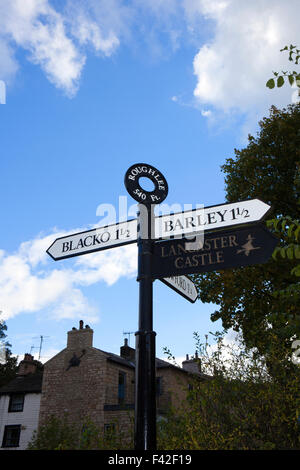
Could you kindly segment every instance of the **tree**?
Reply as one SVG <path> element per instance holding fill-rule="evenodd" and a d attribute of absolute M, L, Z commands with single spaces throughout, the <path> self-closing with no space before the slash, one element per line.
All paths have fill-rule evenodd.
<path fill-rule="evenodd" d="M 300 260 L 300 220 L 293 220 L 291 217 L 287 216 L 273 219 L 267 221 L 267 226 L 274 229 L 276 233 L 278 233 L 282 241 L 282 246 L 277 247 L 272 255 L 275 260 L 278 256 L 285 259 L 296 260 Z M 300 318 L 297 314 L 297 309 L 300 299 L 300 284 L 297 278 L 294 283 L 290 284 L 287 288 L 276 291 L 273 294 L 278 300 L 290 306 L 290 315 L 288 321 L 290 325 L 294 324 L 293 326 L 296 332 L 300 330 Z M 300 277 L 300 262 L 297 262 L 297 265 L 291 270 L 291 274 L 298 278 Z M 294 314 L 292 314 L 292 310 L 294 310 Z"/>
<path fill-rule="evenodd" d="M 158 431 L 158 448 L 169 450 L 175 449 L 198 450 L 273 450 L 300 449 L 299 417 L 300 411 L 300 370 L 296 369 L 282 377 L 282 371 L 276 368 L 278 361 L 278 351 L 274 348 L 268 359 L 269 365 L 252 350 L 246 349 L 241 338 L 234 346 L 225 342 L 222 334 L 216 334 L 217 343 L 208 351 L 200 341 L 200 337 L 196 333 L 197 349 L 201 362 L 201 371 L 211 374 L 210 379 L 205 380 L 195 377 L 192 381 L 187 400 L 179 408 L 171 411 L 167 419 L 161 422 Z M 272 376 L 267 372 L 271 365 L 275 365 Z"/>
<path fill-rule="evenodd" d="M 270 259 L 266 264 L 193 276 L 198 287 L 200 299 L 204 302 L 212 302 L 218 305 L 218 310 L 212 314 L 212 320 L 221 319 L 225 329 L 232 328 L 237 331 L 241 330 L 247 347 L 256 347 L 263 354 L 267 354 L 275 340 L 281 344 L 283 357 L 291 351 L 291 340 L 293 336 L 300 337 L 299 318 L 299 304 L 288 302 L 283 298 L 278 298 L 274 293 L 287 290 L 294 284 L 299 285 L 294 269 L 298 265 L 296 257 L 287 256 L 276 260 Z M 300 104 L 291 105 L 286 109 L 280 110 L 273 106 L 270 111 L 270 116 L 265 118 L 259 123 L 260 129 L 256 137 L 249 135 L 247 147 L 241 150 L 235 150 L 235 157 L 227 159 L 225 164 L 221 168 L 225 174 L 226 198 L 228 202 L 257 198 L 271 205 L 273 209 L 273 217 L 279 219 L 288 214 L 291 220 L 297 221 L 299 216 L 299 187 L 296 183 L 299 179 L 300 143 Z M 278 236 L 281 248 L 287 247 L 285 238 L 279 232 Z"/>
<path fill-rule="evenodd" d="M 277 84 L 277 87 L 282 87 L 285 82 L 285 78 L 288 78 L 288 82 L 291 86 L 295 85 L 298 89 L 298 96 L 300 96 L 300 73 L 294 70 L 293 72 L 283 71 L 282 70 L 281 75 L 277 72 L 273 72 L 275 78 L 272 78 L 267 81 L 266 86 L 272 90 Z M 289 61 L 294 62 L 295 65 L 298 65 L 300 57 L 300 51 L 295 45 L 289 45 L 291 46 L 286 46 L 279 51 L 289 51 Z"/>
<path fill-rule="evenodd" d="M 2 360 L 0 362 L 0 387 L 11 381 L 16 376 L 17 366 L 17 357 L 13 357 L 10 349 L 11 345 L 9 342 L 5 341 L 5 339 L 7 336 L 5 332 L 7 329 L 5 322 L 0 320 L 0 344 L 2 353 L 1 356 Z"/>

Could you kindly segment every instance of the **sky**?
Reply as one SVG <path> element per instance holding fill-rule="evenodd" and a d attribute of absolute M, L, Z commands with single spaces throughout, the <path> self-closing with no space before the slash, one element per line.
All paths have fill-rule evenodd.
<path fill-rule="evenodd" d="M 41 335 L 43 339 L 41 360 L 45 362 L 66 346 L 67 332 L 82 319 L 94 329 L 94 347 L 118 354 L 126 336 L 134 347 L 134 333 L 138 328 L 137 248 L 135 244 L 55 262 L 45 252 L 58 236 L 101 226 L 101 208 L 105 204 L 113 205 L 119 216 L 119 200 L 126 198 L 132 217 L 134 200 L 128 195 L 124 186 L 124 174 L 132 164 L 144 162 L 157 167 L 167 179 L 169 187 L 168 204 L 211 206 L 225 202 L 224 175 L 219 167 L 234 154 L 234 149 L 246 147 L 248 134 L 256 135 L 259 120 L 268 114 L 271 104 L 283 107 L 296 100 L 296 90 L 288 86 L 270 91 L 265 85 L 273 71 L 290 70 L 291 65 L 281 49 L 286 45 L 299 43 L 300 1 L 262 0 L 34 0 L 0 0 L 0 172 L 0 316 L 7 324 L 7 339 L 12 345 L 12 352 L 20 358 L 28 351 L 38 357 Z M 197 331 L 204 342 L 204 335 L 222 329 L 221 322 L 211 322 L 210 315 L 218 308 L 212 304 L 189 303 L 157 279 L 154 284 L 154 325 L 157 357 L 166 358 L 162 348 L 168 348 L 179 361 L 195 351 L 193 333 Z"/>

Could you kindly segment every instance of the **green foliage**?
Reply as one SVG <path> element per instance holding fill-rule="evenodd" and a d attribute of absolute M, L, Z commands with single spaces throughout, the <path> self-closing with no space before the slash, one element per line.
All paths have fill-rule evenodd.
<path fill-rule="evenodd" d="M 43 424 L 39 427 L 38 431 L 35 431 L 31 441 L 28 446 L 28 450 L 101 450 L 128 449 L 132 448 L 133 437 L 129 429 L 126 433 L 120 429 L 117 422 L 112 423 L 111 428 L 105 431 L 88 418 L 85 419 L 81 426 L 77 426 L 71 424 L 67 413 L 61 418 L 53 415 Z M 130 415 L 131 422 L 130 429 L 133 429 L 131 416 Z"/>
<path fill-rule="evenodd" d="M 75 428 L 68 424 L 66 416 L 59 418 L 52 415 L 48 422 L 40 427 L 38 433 L 36 430 L 34 433 L 31 441 L 28 445 L 28 450 L 68 450 L 72 449 L 74 445 L 78 442 L 78 433 Z"/>
<path fill-rule="evenodd" d="M 277 246 L 272 255 L 275 260 L 279 257 L 286 259 L 293 260 L 300 260 L 300 220 L 293 220 L 290 216 L 283 217 L 277 218 L 267 221 L 267 226 L 274 229 L 275 233 L 278 233 L 283 244 L 283 246 Z M 297 289 L 300 296 L 300 287 L 299 282 L 293 286 L 288 286 L 289 296 L 293 290 L 295 295 Z M 291 269 L 291 274 L 297 276 L 295 277 L 300 277 L 300 263 Z M 274 295 L 278 295 L 276 292 Z"/>
<path fill-rule="evenodd" d="M 216 344 L 209 354 L 202 344 L 199 348 L 202 371 L 211 374 L 211 378 L 206 380 L 193 377 L 187 401 L 175 410 L 171 410 L 166 420 L 160 422 L 158 430 L 158 449 L 215 450 L 260 450 L 283 449 L 300 449 L 300 438 L 298 418 L 300 414 L 300 368 L 291 364 L 289 368 L 278 359 L 284 353 L 280 344 L 273 348 L 268 358 L 269 365 L 257 354 L 257 350 L 244 349 L 242 342 L 233 345 L 226 344 L 222 336 L 218 335 Z M 267 372 L 270 368 L 274 369 L 272 376 Z"/>
<path fill-rule="evenodd" d="M 0 345 L 5 347 L 5 363 L 0 363 L 0 388 L 15 378 L 17 370 L 17 357 L 13 357 L 10 349 L 11 345 L 9 342 L 5 341 L 7 328 L 5 322 L 0 320 Z"/>
<path fill-rule="evenodd" d="M 288 216 L 271 219 L 267 221 L 267 226 L 280 236 L 280 245 L 276 247 L 272 255 L 274 260 L 281 258 L 296 262 L 289 273 L 296 278 L 300 276 L 300 254 L 300 221 L 294 219 Z M 282 289 L 273 292 L 273 296 L 289 307 L 289 314 L 288 321 L 289 325 L 293 324 L 295 331 L 300 332 L 300 317 L 296 313 L 300 298 L 300 284 L 299 280 L 295 279 L 295 282 Z M 295 178 L 294 185 L 299 194 L 300 192 L 299 165 L 298 166 L 298 171 Z M 298 201 L 298 205 L 300 205 L 300 198 Z"/>
<path fill-rule="evenodd" d="M 283 86 L 286 78 L 290 86 L 296 85 L 299 89 L 299 97 L 300 95 L 300 73 L 296 71 L 289 72 L 287 71 L 282 71 L 282 76 L 277 72 L 273 72 L 275 78 L 271 78 L 266 82 L 266 86 L 270 89 L 272 89 L 276 86 L 279 88 Z M 289 51 L 289 61 L 293 61 L 296 66 L 299 62 L 300 54 L 299 56 L 300 51 L 297 46 L 292 45 L 286 46 L 279 51 Z"/>
<path fill-rule="evenodd" d="M 198 288 L 199 296 L 202 302 L 210 302 L 216 305 L 218 309 L 211 315 L 212 321 L 221 319 L 224 329 L 232 328 L 237 331 L 242 331 L 247 347 L 257 347 L 262 354 L 267 354 L 274 333 L 281 338 L 286 347 L 290 349 L 290 338 L 294 335 L 300 338 L 300 307 L 295 297 L 276 294 L 280 292 L 297 293 L 298 251 L 299 232 L 298 228 L 300 191 L 299 186 L 300 138 L 300 105 L 299 103 L 282 110 L 272 107 L 269 116 L 264 118 L 259 124 L 261 128 L 256 137 L 249 135 L 247 147 L 241 150 L 235 150 L 235 157 L 227 159 L 222 169 L 225 174 L 226 198 L 228 202 L 257 198 L 272 206 L 274 222 L 269 222 L 269 227 L 280 240 L 275 261 L 273 257 L 265 264 L 192 276 Z"/>

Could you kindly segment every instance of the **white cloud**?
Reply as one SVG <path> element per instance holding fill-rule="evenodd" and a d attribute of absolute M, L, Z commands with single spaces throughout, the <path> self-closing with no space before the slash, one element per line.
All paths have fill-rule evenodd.
<path fill-rule="evenodd" d="M 14 57 L 14 49 L 20 47 L 29 52 L 29 59 L 42 68 L 50 82 L 70 96 L 74 95 L 77 90 L 81 74 L 86 58 L 80 46 L 91 44 L 96 51 L 108 56 L 112 54 L 119 44 L 119 40 L 111 30 L 107 36 L 102 34 L 100 27 L 91 19 L 81 13 L 76 17 L 67 17 L 53 8 L 48 0 L 0 0 L 0 67 L 1 79 L 8 79 L 15 74 L 18 66 Z"/>
<path fill-rule="evenodd" d="M 182 29 L 185 27 L 179 12 L 182 11 L 180 3 L 175 0 L 131 0 L 126 3 L 122 0 L 69 0 L 53 5 L 50 0 L 0 0 L 0 69 L 1 79 L 7 80 L 15 75 L 18 65 L 15 56 L 15 52 L 19 47 L 29 52 L 28 59 L 41 67 L 51 83 L 64 91 L 67 95 L 72 96 L 76 93 L 86 58 L 87 51 L 91 50 L 100 56 L 109 57 L 117 50 L 121 42 L 125 43 L 135 50 L 139 46 L 143 57 L 147 47 L 147 56 L 164 58 L 168 49 L 174 51 L 179 47 Z"/>
<path fill-rule="evenodd" d="M 8 2 L 5 0 L 0 0 L 0 18 L 1 44 L 10 44 L 10 48 L 18 46 L 30 52 L 30 61 L 41 66 L 49 80 L 56 86 L 63 89 L 70 95 L 75 93 L 85 58 L 76 48 L 71 40 L 67 37 L 63 17 L 52 8 L 47 0 L 12 0 Z M 2 58 L 1 63 L 7 64 L 7 58 Z M 10 55 L 9 59 L 12 60 Z"/>
<path fill-rule="evenodd" d="M 0 39 L 0 79 L 8 83 L 11 81 L 17 72 L 18 69 L 18 65 L 14 57 L 14 54 L 12 49 L 6 41 Z"/>
<path fill-rule="evenodd" d="M 265 86 L 266 81 L 272 76 L 272 70 L 278 71 L 291 68 L 291 64 L 283 54 L 278 51 L 287 44 L 296 43 L 299 35 L 299 27 L 298 20 L 300 12 L 300 3 L 296 0 L 285 2 L 278 0 L 269 1 L 265 0 L 254 0 L 250 2 L 242 2 L 238 0 L 190 0 L 186 2 L 187 12 L 196 11 L 214 24 L 214 32 L 211 40 L 206 42 L 200 49 L 194 59 L 194 72 L 197 78 L 197 85 L 193 94 L 202 105 L 211 105 L 225 113 L 235 110 L 246 113 L 267 110 L 271 104 L 284 105 L 292 101 L 292 92 L 289 86 L 276 91 L 270 91 Z"/>
<path fill-rule="evenodd" d="M 276 90 L 268 90 L 264 85 L 274 70 L 289 69 L 293 65 L 287 59 L 287 55 L 279 52 L 284 45 L 298 42 L 298 20 L 300 12 L 300 4 L 298 0 L 286 2 L 279 0 L 253 0 L 249 2 L 237 0 L 132 0 L 125 2 L 121 0 L 70 0 L 54 5 L 48 0 L 0 0 L 0 79 L 5 80 L 12 79 L 18 69 L 15 52 L 19 46 L 29 52 L 29 59 L 42 68 L 49 81 L 72 97 L 76 93 L 85 63 L 87 51 L 91 50 L 100 56 L 109 57 L 123 44 L 129 45 L 135 52 L 139 46 L 143 57 L 164 59 L 188 41 L 198 49 L 193 62 L 194 72 L 197 81 L 194 93 L 200 111 L 211 107 L 215 118 L 220 112 L 228 116 L 233 112 L 244 113 L 253 121 L 272 104 L 282 106 L 293 100 L 294 92 L 288 85 Z"/>
<path fill-rule="evenodd" d="M 135 0 L 125 2 L 122 0 L 67 0 L 64 10 L 64 16 L 67 21 L 74 25 L 87 22 L 91 24 L 93 29 L 95 28 L 99 31 L 95 34 L 107 38 L 114 36 L 125 39 L 129 37 L 131 33 L 130 32 L 136 16 Z M 73 35 L 77 35 L 76 30 L 73 29 Z"/>
<path fill-rule="evenodd" d="M 212 113 L 212 111 L 210 110 L 203 110 L 205 109 L 201 110 L 201 115 L 208 118 L 211 117 Z"/>
<path fill-rule="evenodd" d="M 113 284 L 122 276 L 132 277 L 136 273 L 137 253 L 137 248 L 136 243 L 128 246 L 102 252 L 96 253 L 91 257 L 91 256 L 84 257 L 84 256 L 79 257 L 76 263 L 79 269 L 74 274 L 74 280 L 83 284 L 88 284 L 97 282 L 101 280 L 105 281 L 109 285 Z"/>
<path fill-rule="evenodd" d="M 87 257 L 81 257 L 67 268 L 54 267 L 46 251 L 54 239 L 67 233 L 56 233 L 22 243 L 16 253 L 10 255 L 0 250 L 0 281 L 2 318 L 6 320 L 21 313 L 37 312 L 46 308 L 55 319 L 72 318 L 81 318 L 90 322 L 96 322 L 98 318 L 98 311 L 88 300 L 80 290 L 82 286 L 88 286 L 100 281 L 103 281 L 109 285 L 115 284 L 121 276 L 135 276 L 137 260 L 136 247 L 130 245 L 102 252 L 91 254 Z"/>
<path fill-rule="evenodd" d="M 73 32 L 73 35 L 76 36 L 81 44 L 88 44 L 86 43 L 91 42 L 97 52 L 102 52 L 106 56 L 110 56 L 114 50 L 118 47 L 120 42 L 116 35 L 112 32 L 110 32 L 107 38 L 104 38 L 97 24 L 93 21 L 89 21 L 83 18 L 77 18 L 78 24 L 78 30 L 75 25 Z"/>
<path fill-rule="evenodd" d="M 104 0 L 96 2 L 92 0 L 83 3 L 79 0 L 72 0 L 72 2 L 68 1 L 64 13 L 64 19 L 70 26 L 71 35 L 78 40 L 80 45 L 92 45 L 96 52 L 102 53 L 105 56 L 110 56 L 118 47 L 120 43 L 118 36 L 123 31 L 122 21 L 116 19 L 112 14 L 119 12 L 120 17 L 122 17 L 122 12 L 121 3 L 114 1 L 110 1 L 110 7 Z"/>

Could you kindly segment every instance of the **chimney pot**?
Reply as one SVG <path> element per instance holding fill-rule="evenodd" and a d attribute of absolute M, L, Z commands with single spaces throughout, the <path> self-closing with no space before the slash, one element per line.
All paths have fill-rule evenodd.
<path fill-rule="evenodd" d="M 124 340 L 124 344 L 120 349 L 120 356 L 130 361 L 134 362 L 135 360 L 135 349 L 130 347 L 128 344 L 128 340 L 126 337 Z"/>
<path fill-rule="evenodd" d="M 21 361 L 19 365 L 17 374 L 20 375 L 26 375 L 31 373 L 35 373 L 36 371 L 37 364 L 35 360 L 34 362 L 34 357 L 30 354 L 29 353 L 25 353 L 24 355 L 24 359 Z"/>
<path fill-rule="evenodd" d="M 198 374 L 201 373 L 201 359 L 199 359 L 198 354 L 198 352 L 195 352 L 195 357 L 191 359 L 190 361 L 188 353 L 186 356 L 186 361 L 183 361 L 182 364 L 182 368 L 187 371 L 190 372 Z"/>
<path fill-rule="evenodd" d="M 80 320 L 79 325 L 79 329 L 83 329 L 83 320 Z"/>
<path fill-rule="evenodd" d="M 27 361 L 33 361 L 34 357 L 30 354 L 29 353 L 25 353 L 24 356 L 24 360 Z"/>
<path fill-rule="evenodd" d="M 73 350 L 80 350 L 85 349 L 89 347 L 93 347 L 93 330 L 90 328 L 86 328 L 80 327 L 79 331 L 75 328 L 68 332 L 68 335 L 67 348 Z M 83 326 L 83 321 L 82 324 Z"/>

